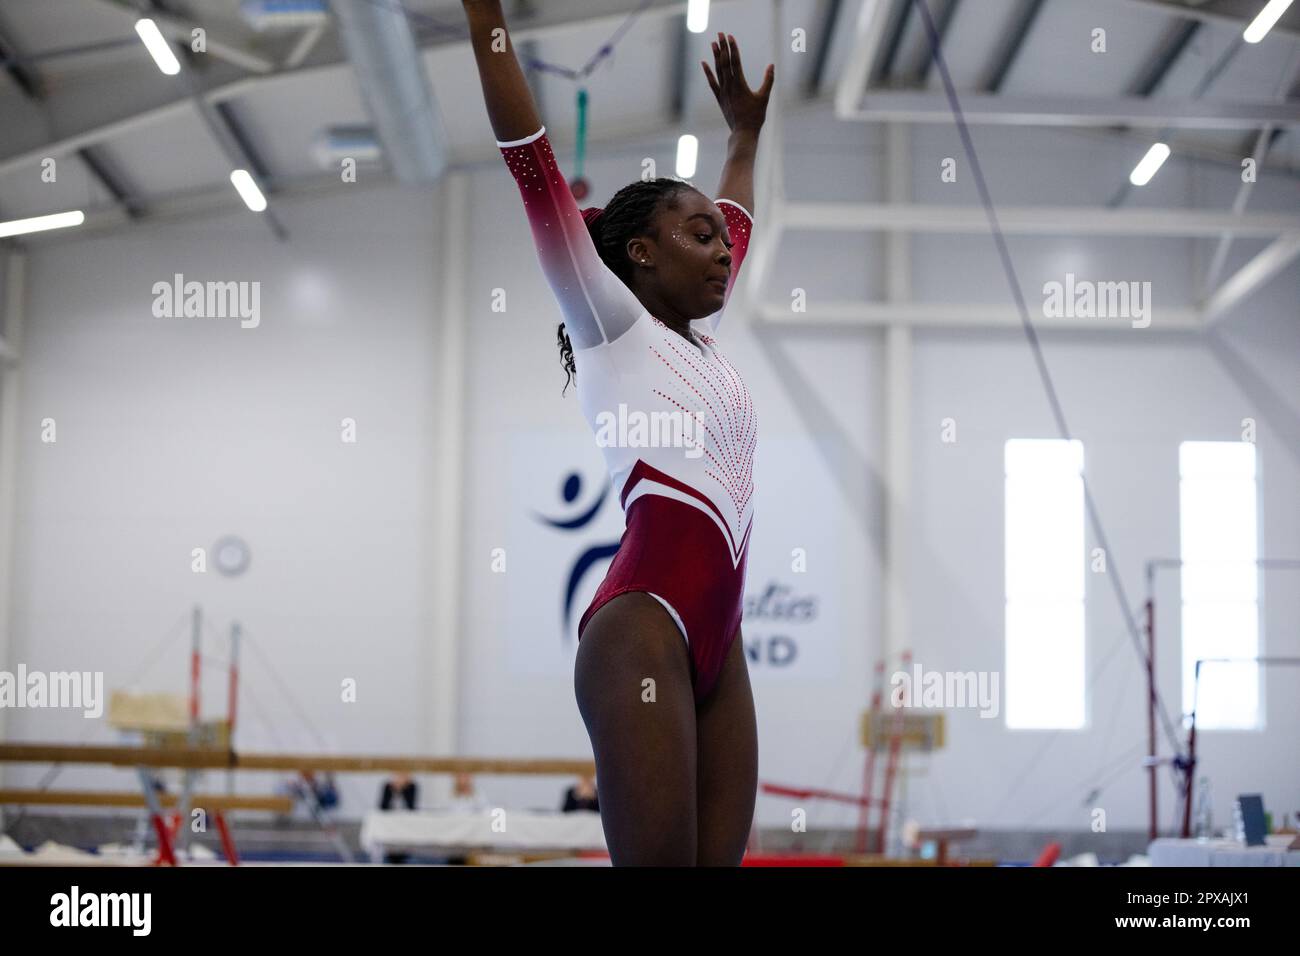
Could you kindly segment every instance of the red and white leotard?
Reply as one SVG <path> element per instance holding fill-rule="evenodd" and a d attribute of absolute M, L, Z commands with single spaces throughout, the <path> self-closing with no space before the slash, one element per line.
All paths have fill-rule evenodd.
<path fill-rule="evenodd" d="M 613 484 L 625 511 L 626 529 L 606 577 L 579 623 L 579 639 L 592 614 L 613 597 L 631 591 L 646 591 L 663 604 L 681 630 L 690 649 L 697 700 L 711 691 L 741 620 L 747 549 L 753 517 L 752 468 L 757 426 L 752 400 L 739 374 L 717 348 L 714 339 L 723 311 L 691 323 L 692 343 L 651 316 L 629 288 L 601 261 L 568 184 L 559 170 L 544 127 L 530 137 L 498 145 L 520 189 L 544 274 L 559 302 L 574 351 L 577 395 L 586 419 L 600 440 Z M 724 308 L 746 252 L 752 221 L 749 212 L 731 199 L 718 198 L 733 248 Z M 652 425 L 676 422 L 696 443 L 674 441 L 670 430 Z"/>

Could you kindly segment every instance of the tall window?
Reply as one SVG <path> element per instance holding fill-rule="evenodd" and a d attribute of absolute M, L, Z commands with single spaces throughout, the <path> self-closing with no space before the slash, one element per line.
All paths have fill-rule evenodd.
<path fill-rule="evenodd" d="M 1085 658 L 1084 619 L 1085 569 L 1083 470 L 1083 447 L 1080 441 L 1012 439 L 1005 445 L 1005 518 L 1006 726 L 1021 729 L 1081 728 L 1085 722 Z"/>
<path fill-rule="evenodd" d="M 1183 442 L 1179 448 L 1180 482 L 1183 708 L 1188 713 L 1193 707 L 1195 661 L 1205 658 L 1253 658 L 1259 654 L 1256 456 L 1254 444 L 1243 442 Z M 1258 665 L 1251 663 L 1211 663 L 1202 666 L 1195 704 L 1198 728 L 1244 729 L 1261 727 Z"/>

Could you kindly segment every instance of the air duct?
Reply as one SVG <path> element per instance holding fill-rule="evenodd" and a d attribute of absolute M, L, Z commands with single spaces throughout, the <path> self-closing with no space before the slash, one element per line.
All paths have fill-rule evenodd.
<path fill-rule="evenodd" d="M 374 0 L 331 0 L 331 5 L 373 127 L 383 145 L 388 163 L 399 181 L 410 185 L 436 182 L 447 164 L 447 139 L 437 112 L 404 8 L 396 3 L 381 3 Z"/>
<path fill-rule="evenodd" d="M 253 29 L 259 32 L 270 30 L 296 30 L 320 25 L 328 19 L 329 13 L 325 0 L 243 0 L 240 12 Z"/>
<path fill-rule="evenodd" d="M 336 168 L 343 159 L 353 159 L 360 165 L 379 164 L 383 162 L 383 151 L 371 128 L 364 126 L 336 126 L 320 130 L 312 141 L 312 153 L 319 167 L 330 169 Z"/>

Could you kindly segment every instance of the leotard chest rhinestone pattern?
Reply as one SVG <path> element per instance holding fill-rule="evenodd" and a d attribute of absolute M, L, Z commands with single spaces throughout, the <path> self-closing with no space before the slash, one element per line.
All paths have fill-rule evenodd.
<path fill-rule="evenodd" d="M 594 613 L 615 596 L 632 591 L 646 591 L 663 604 L 689 645 L 697 700 L 710 692 L 740 625 L 749 537 L 753 519 L 753 460 L 758 428 L 753 403 L 741 376 L 719 350 L 714 339 L 724 310 L 690 324 L 695 345 L 650 315 L 633 293 L 600 259 L 568 184 L 559 170 L 544 127 L 527 139 L 498 144 L 521 193 L 543 271 L 560 305 L 573 348 L 579 404 L 600 445 L 625 514 L 626 527 L 611 568 L 579 623 L 578 638 Z M 718 199 L 733 246 L 724 309 L 746 253 L 752 222 L 749 212 L 730 199 Z"/>

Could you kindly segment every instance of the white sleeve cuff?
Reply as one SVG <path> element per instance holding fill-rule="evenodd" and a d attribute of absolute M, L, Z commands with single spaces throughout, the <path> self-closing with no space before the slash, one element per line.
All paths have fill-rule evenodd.
<path fill-rule="evenodd" d="M 522 139 L 506 142 L 496 141 L 496 145 L 501 148 L 505 148 L 526 145 L 533 142 L 546 133 L 545 126 L 542 126 L 538 131 Z"/>
<path fill-rule="evenodd" d="M 729 203 L 742 211 L 752 222 L 754 219 L 753 215 L 745 207 L 731 199 L 722 198 L 715 200 L 718 203 Z"/>

